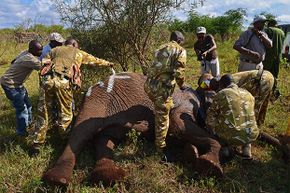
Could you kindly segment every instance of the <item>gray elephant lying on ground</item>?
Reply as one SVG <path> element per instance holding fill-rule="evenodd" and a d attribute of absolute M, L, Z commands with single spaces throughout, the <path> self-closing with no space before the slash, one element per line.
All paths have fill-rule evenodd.
<path fill-rule="evenodd" d="M 125 138 L 127 132 L 131 129 L 135 129 L 139 131 L 146 137 L 154 137 L 154 115 L 153 104 L 147 96 L 143 87 L 146 77 L 140 74 L 132 73 L 122 73 L 111 76 L 103 82 L 89 88 L 66 147 L 64 151 L 56 163 L 54 167 L 50 169 L 44 174 L 43 179 L 50 183 L 58 185 L 66 185 L 70 182 L 75 164 L 77 155 L 88 140 L 94 138 L 96 153 L 96 162 L 95 167 L 92 173 L 92 180 L 95 182 L 102 181 L 106 183 L 110 183 L 114 181 L 123 180 L 126 172 L 121 168 L 117 167 L 112 159 L 115 144 Z M 192 163 L 198 172 L 205 175 L 223 176 L 223 172 L 219 162 L 219 157 L 220 145 L 211 134 L 197 125 L 197 116 L 198 110 L 201 106 L 195 91 L 191 89 L 182 90 L 176 89 L 173 95 L 175 105 L 170 114 L 170 125 L 168 135 L 172 136 L 184 144 L 187 159 L 192 161 Z M 199 150 L 199 156 L 197 150 Z"/>

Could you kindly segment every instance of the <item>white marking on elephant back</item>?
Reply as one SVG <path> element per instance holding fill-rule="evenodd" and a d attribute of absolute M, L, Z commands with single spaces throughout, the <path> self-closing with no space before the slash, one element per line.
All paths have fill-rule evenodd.
<path fill-rule="evenodd" d="M 108 93 L 112 91 L 113 89 L 114 83 L 116 78 L 117 79 L 127 79 L 131 78 L 130 76 L 126 75 L 116 75 L 115 73 L 109 77 L 108 85 L 107 90 Z"/>
<path fill-rule="evenodd" d="M 91 94 L 92 90 L 92 86 L 90 87 L 89 88 L 86 94 L 86 97 L 89 97 Z"/>
<path fill-rule="evenodd" d="M 97 81 L 97 85 L 101 86 L 99 87 L 104 87 L 104 82 L 103 81 L 99 81 L 98 83 Z"/>

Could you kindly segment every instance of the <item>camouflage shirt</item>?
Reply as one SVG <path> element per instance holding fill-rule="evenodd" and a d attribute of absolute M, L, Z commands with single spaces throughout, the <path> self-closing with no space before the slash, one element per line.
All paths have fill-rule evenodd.
<path fill-rule="evenodd" d="M 59 46 L 57 47 L 52 49 L 50 53 L 45 56 L 42 61 L 43 64 L 52 63 L 56 66 L 58 73 L 63 74 L 68 73 L 71 66 L 76 64 L 79 68 L 83 64 L 88 64 L 100 66 L 109 66 L 110 62 L 107 61 L 102 59 L 97 58 L 83 51 L 71 46 Z M 69 70 L 66 73 L 65 70 Z"/>
<path fill-rule="evenodd" d="M 208 128 L 216 132 L 219 137 L 224 140 L 228 142 L 229 144 L 240 145 L 248 143 L 256 139 L 259 133 L 255 118 L 254 105 L 255 101 L 254 98 L 247 90 L 240 88 L 235 84 L 231 84 L 231 85 L 217 93 L 213 100 L 213 102 L 207 112 L 206 124 Z"/>
<path fill-rule="evenodd" d="M 151 67 L 149 67 L 147 75 L 149 79 L 157 80 L 162 82 L 169 86 L 173 87 L 176 83 L 180 86 L 182 86 L 184 81 L 184 70 L 186 62 L 186 50 L 180 46 L 177 42 L 173 41 L 170 42 L 161 46 L 155 53 L 155 59 Z"/>
<path fill-rule="evenodd" d="M 268 71 L 264 70 L 261 75 L 260 73 L 259 75 L 258 70 L 251 70 L 253 71 L 249 71 L 239 72 L 232 75 L 235 83 L 240 87 L 245 89 L 249 91 L 255 98 L 255 105 L 256 121 L 258 122 L 258 126 L 264 123 L 268 102 L 272 92 L 272 90 L 274 83 L 274 78 L 272 74 Z"/>

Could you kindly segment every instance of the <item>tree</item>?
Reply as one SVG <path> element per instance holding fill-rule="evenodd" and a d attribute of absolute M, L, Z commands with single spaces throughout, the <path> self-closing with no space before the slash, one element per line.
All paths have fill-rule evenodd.
<path fill-rule="evenodd" d="M 234 9 L 226 11 L 224 15 L 215 17 L 208 15 L 202 15 L 198 14 L 195 10 L 191 10 L 188 14 L 188 19 L 184 22 L 176 19 L 171 23 L 169 25 L 169 29 L 172 30 L 178 30 L 188 32 L 195 32 L 195 31 L 198 26 L 204 26 L 207 30 L 210 33 L 214 35 L 217 34 L 221 35 L 223 41 L 227 39 L 229 35 L 239 32 L 241 30 L 246 14 L 246 9 L 238 8 L 239 9 Z"/>
<path fill-rule="evenodd" d="M 73 34 L 78 36 L 82 43 L 86 42 L 86 48 L 91 49 L 95 47 L 95 54 L 106 56 L 115 60 L 119 63 L 124 71 L 128 70 L 130 63 L 135 70 L 134 64 L 139 63 L 144 74 L 146 74 L 146 70 L 150 60 L 150 56 L 148 55 L 155 46 L 156 41 L 163 40 L 162 34 L 158 26 L 166 20 L 171 10 L 181 6 L 186 0 L 75 0 L 71 1 L 61 0 L 54 0 L 57 9 L 61 16 L 62 20 L 70 24 L 73 30 Z M 98 53 L 96 53 L 96 49 L 101 45 L 103 50 L 97 49 Z M 156 39 L 152 38 L 155 32 L 157 35 Z"/>
<path fill-rule="evenodd" d="M 271 13 L 264 11 L 260 13 L 260 15 L 264 15 L 268 20 L 276 20 L 277 16 Z"/>

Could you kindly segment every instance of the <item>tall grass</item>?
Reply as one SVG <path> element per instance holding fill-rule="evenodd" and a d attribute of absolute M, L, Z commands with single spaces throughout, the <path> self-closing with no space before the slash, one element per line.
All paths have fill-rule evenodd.
<path fill-rule="evenodd" d="M 115 152 L 115 157 L 117 164 L 126 169 L 128 175 L 125 183 L 116 184 L 112 187 L 106 188 L 101 184 L 91 185 L 88 176 L 94 166 L 94 158 L 92 145 L 88 144 L 77 160 L 77 165 L 74 171 L 73 181 L 67 188 L 53 187 L 48 185 L 41 181 L 41 176 L 56 160 L 61 153 L 65 145 L 65 141 L 52 134 L 49 134 L 50 138 L 37 157 L 28 157 L 28 150 L 29 148 L 24 141 L 17 140 L 14 136 L 15 132 L 15 112 L 1 89 L 0 96 L 0 192 L 89 192 L 198 192 L 202 193 L 207 192 L 260 192 L 283 193 L 290 192 L 289 165 L 285 165 L 281 159 L 281 154 L 276 148 L 258 141 L 253 147 L 254 161 L 244 161 L 239 158 L 236 158 L 223 166 L 226 176 L 225 178 L 219 180 L 212 178 L 200 178 L 192 169 L 190 164 L 175 163 L 171 164 L 163 164 L 159 163 L 159 158 L 154 151 L 153 144 L 143 140 L 134 138 L 135 134 L 129 135 L 129 142 L 118 147 Z M 274 103 L 269 105 L 269 109 L 267 113 L 266 122 L 262 127 L 263 130 L 275 135 L 282 133 L 286 128 L 287 117 L 289 117 L 290 105 L 290 91 L 289 87 L 290 83 L 289 68 L 284 68 L 282 65 L 279 80 L 279 87 L 282 94 L 279 100 Z M 232 49 L 233 41 L 222 42 L 218 42 L 218 53 L 222 73 L 232 73 L 237 71 L 238 57 L 238 53 Z M 185 44 L 188 54 L 188 60 L 186 70 L 186 76 L 187 84 L 196 87 L 199 74 L 199 64 L 193 51 L 193 44 Z M 16 45 L 7 43 L 7 47 L 0 49 L 7 49 L 7 60 L 6 64 L 0 66 L 0 74 L 2 75 L 9 66 L 9 62 L 22 50 L 26 48 L 26 44 Z M 37 74 L 35 71 L 25 83 L 35 108 L 38 95 L 38 79 Z M 98 81 L 93 78 L 86 77 L 88 81 L 84 83 L 84 88 Z M 104 75 L 110 73 L 107 71 L 102 71 L 100 75 L 96 72 L 95 76 Z"/>

